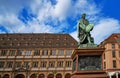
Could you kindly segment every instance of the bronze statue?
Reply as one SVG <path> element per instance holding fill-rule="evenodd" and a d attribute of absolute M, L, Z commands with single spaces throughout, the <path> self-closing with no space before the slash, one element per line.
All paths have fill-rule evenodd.
<path fill-rule="evenodd" d="M 79 47 L 81 44 L 94 44 L 94 40 L 91 36 L 90 31 L 92 31 L 93 27 L 93 24 L 90 24 L 88 20 L 85 18 L 86 16 L 85 12 L 84 15 L 83 13 L 81 19 L 78 23 L 78 37 L 80 41 L 78 44 Z"/>

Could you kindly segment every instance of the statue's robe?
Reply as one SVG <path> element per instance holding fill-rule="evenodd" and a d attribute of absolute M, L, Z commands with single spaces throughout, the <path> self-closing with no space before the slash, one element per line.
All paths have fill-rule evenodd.
<path fill-rule="evenodd" d="M 93 24 L 89 24 L 89 23 L 90 22 L 85 19 L 81 19 L 78 24 L 79 24 L 78 27 L 78 36 L 80 40 L 80 44 L 84 44 L 88 43 L 88 38 L 86 37 L 90 36 L 90 32 L 93 28 Z"/>

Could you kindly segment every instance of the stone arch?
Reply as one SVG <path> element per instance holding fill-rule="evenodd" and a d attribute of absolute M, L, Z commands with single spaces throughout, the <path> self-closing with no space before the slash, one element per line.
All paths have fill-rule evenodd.
<path fill-rule="evenodd" d="M 39 74 L 38 78 L 45 78 L 45 75 L 43 74 Z"/>
<path fill-rule="evenodd" d="M 14 77 L 17 78 L 24 78 L 26 77 L 22 74 L 18 74 Z"/>
<path fill-rule="evenodd" d="M 71 78 L 71 74 L 70 73 L 66 73 L 68 74 L 65 74 L 65 78 Z"/>
<path fill-rule="evenodd" d="M 56 74 L 56 78 L 62 78 L 62 74 L 61 73 L 57 73 L 59 74 Z"/>
<path fill-rule="evenodd" d="M 54 78 L 54 74 L 50 74 L 46 77 L 49 78 Z"/>
<path fill-rule="evenodd" d="M 29 77 L 32 78 L 37 78 L 36 74 L 33 74 Z"/>
<path fill-rule="evenodd" d="M 9 75 L 10 74 L 4 74 L 3 78 L 10 78 Z"/>

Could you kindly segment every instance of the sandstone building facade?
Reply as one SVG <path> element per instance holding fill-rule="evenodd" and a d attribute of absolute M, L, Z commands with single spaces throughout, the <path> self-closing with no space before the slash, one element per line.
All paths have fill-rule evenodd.
<path fill-rule="evenodd" d="M 105 48 L 105 52 L 103 54 L 103 70 L 105 70 L 107 75 L 111 78 L 120 78 L 120 34 L 116 34 L 118 33 L 114 34 L 113 34 L 106 39 L 102 42 L 100 43 L 99 47 L 101 47 Z"/>
<path fill-rule="evenodd" d="M 41 33 L 37 34 L 0 34 L 0 78 L 70 78 L 70 76 L 72 72 L 72 63 L 71 56 L 72 52 L 76 47 L 77 49 L 77 41 L 68 34 L 56 34 Z"/>

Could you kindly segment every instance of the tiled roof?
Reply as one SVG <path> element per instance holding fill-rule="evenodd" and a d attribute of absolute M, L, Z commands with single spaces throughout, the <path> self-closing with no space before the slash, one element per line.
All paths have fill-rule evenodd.
<path fill-rule="evenodd" d="M 115 33 L 111 35 L 106 39 L 103 41 L 111 41 L 116 42 L 119 37 L 120 39 L 120 33 Z"/>
<path fill-rule="evenodd" d="M 115 33 L 111 35 L 106 39 L 102 42 L 101 41 L 100 45 L 108 43 L 114 43 L 118 42 L 118 39 L 120 39 L 120 33 Z"/>
<path fill-rule="evenodd" d="M 77 41 L 72 37 L 68 34 L 58 34 L 42 33 L 18 33 L 16 34 L 0 34 L 0 48 L 77 48 Z"/>

